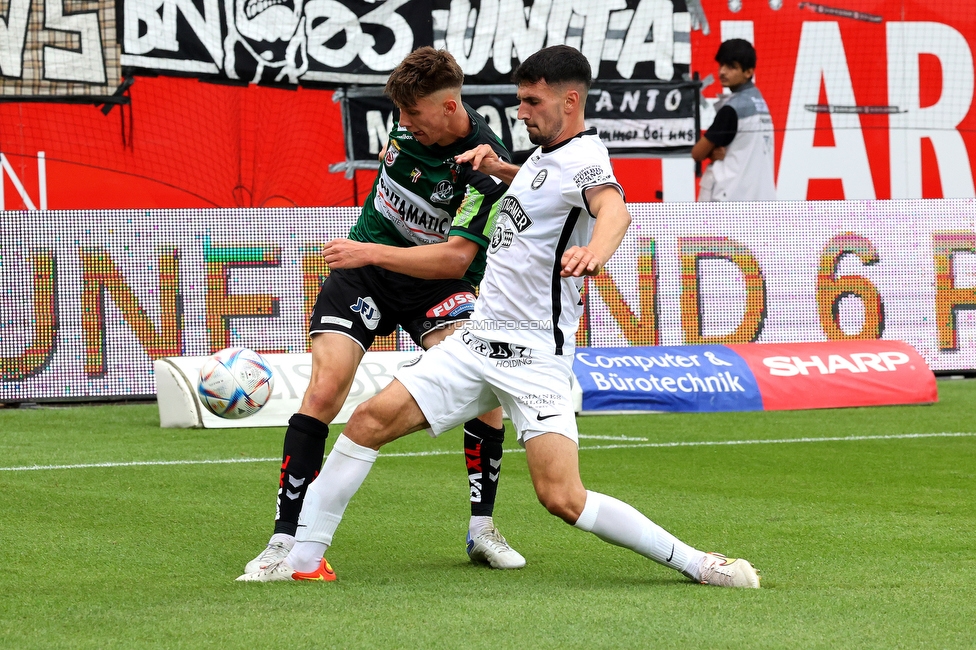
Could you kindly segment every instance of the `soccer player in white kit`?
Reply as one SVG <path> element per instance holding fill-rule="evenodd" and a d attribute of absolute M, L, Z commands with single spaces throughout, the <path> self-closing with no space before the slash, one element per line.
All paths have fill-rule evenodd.
<path fill-rule="evenodd" d="M 759 575 L 748 561 L 697 550 L 674 537 L 631 506 L 609 496 L 586 490 L 579 475 L 577 426 L 570 396 L 575 335 L 582 309 L 579 292 L 585 275 L 598 275 L 621 241 L 631 221 L 605 147 L 593 130 L 584 129 L 584 107 L 592 75 L 587 59 L 572 47 L 561 45 L 546 48 L 525 59 L 514 74 L 520 105 L 518 116 L 525 124 L 532 142 L 540 146 L 521 169 L 503 162 L 487 147 L 479 147 L 457 158 L 511 184 L 501 201 L 489 249 L 487 269 L 470 323 L 397 373 L 395 380 L 380 393 L 357 408 L 305 497 L 293 550 L 284 560 L 237 579 L 247 581 L 315 580 L 345 508 L 369 472 L 381 446 L 407 434 L 426 428 L 435 436 L 501 404 L 505 407 L 524 447 L 532 481 L 540 502 L 554 515 L 613 544 L 631 549 L 704 584 L 732 587 L 759 587 Z"/>

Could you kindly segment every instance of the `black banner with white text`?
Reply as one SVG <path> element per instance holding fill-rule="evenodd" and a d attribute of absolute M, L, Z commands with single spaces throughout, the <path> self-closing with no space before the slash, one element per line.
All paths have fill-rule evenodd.
<path fill-rule="evenodd" d="M 407 53 L 425 44 L 447 49 L 456 57 L 470 83 L 493 84 L 508 83 L 513 66 L 544 46 L 566 43 L 585 53 L 598 79 L 679 79 L 688 72 L 691 59 L 691 19 L 683 0 L 386 0 L 379 2 L 356 0 L 116 0 L 122 3 L 123 22 L 120 32 L 123 65 L 155 73 L 182 73 L 269 84 L 317 83 L 330 85 L 381 84 Z"/>

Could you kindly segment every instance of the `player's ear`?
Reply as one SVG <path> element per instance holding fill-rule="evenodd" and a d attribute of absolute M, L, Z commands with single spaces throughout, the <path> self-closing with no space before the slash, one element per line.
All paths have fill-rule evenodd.
<path fill-rule="evenodd" d="M 458 98 L 449 95 L 445 99 L 442 106 L 444 111 L 445 115 L 452 115 L 457 112 L 459 106 L 459 102 Z"/>
<path fill-rule="evenodd" d="M 579 104 L 580 98 L 580 93 L 578 89 L 574 87 L 570 87 L 567 92 L 564 98 L 564 105 L 567 112 L 571 112 Z"/>

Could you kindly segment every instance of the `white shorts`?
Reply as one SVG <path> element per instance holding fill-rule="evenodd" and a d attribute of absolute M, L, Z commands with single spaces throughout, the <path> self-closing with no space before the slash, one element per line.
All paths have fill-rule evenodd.
<path fill-rule="evenodd" d="M 557 356 L 515 344 L 487 341 L 461 329 L 424 353 L 416 362 L 402 367 L 395 375 L 417 402 L 435 436 L 502 405 L 511 418 L 521 445 L 533 437 L 549 432 L 559 433 L 578 443 L 577 425 L 571 397 L 572 356 Z"/>

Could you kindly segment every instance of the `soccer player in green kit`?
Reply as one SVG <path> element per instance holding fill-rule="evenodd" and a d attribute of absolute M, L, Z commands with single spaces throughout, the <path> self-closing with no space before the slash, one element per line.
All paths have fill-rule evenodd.
<path fill-rule="evenodd" d="M 299 412 L 291 417 L 284 441 L 274 534 L 266 547 L 244 570 L 251 573 L 285 557 L 292 548 L 306 489 L 321 469 L 328 426 L 345 402 L 359 364 L 376 337 L 391 334 L 399 324 L 425 350 L 440 342 L 468 319 L 475 303 L 475 288 L 482 279 L 497 203 L 508 187 L 498 179 L 454 161 L 455 156 L 485 143 L 506 161 L 510 156 L 481 115 L 462 103 L 460 93 L 464 74 L 450 53 L 425 46 L 409 54 L 391 74 L 385 90 L 401 113 L 393 129 L 374 185 L 348 238 L 330 241 L 322 252 L 332 271 L 321 287 L 310 323 L 312 375 Z M 496 530 L 492 516 L 500 468 L 504 430 L 500 408 L 464 424 L 464 444 L 472 507 L 466 548 L 471 559 L 504 569 L 522 568 L 526 561 Z M 334 580 L 335 574 L 325 561 L 321 579 Z"/>

